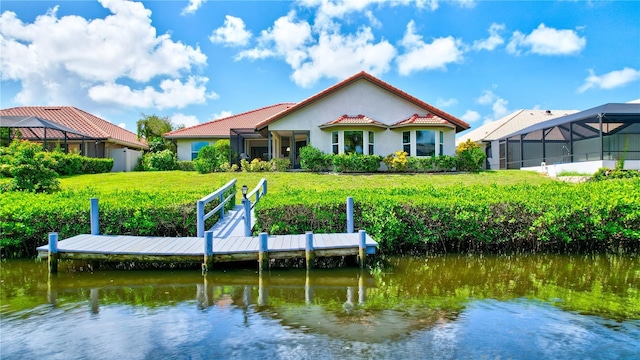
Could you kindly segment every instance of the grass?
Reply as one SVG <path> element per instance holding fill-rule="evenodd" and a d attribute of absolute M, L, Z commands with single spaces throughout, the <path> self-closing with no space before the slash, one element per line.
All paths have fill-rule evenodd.
<path fill-rule="evenodd" d="M 576 171 L 562 171 L 556 176 L 593 176 L 593 174 L 580 172 Z"/>
<path fill-rule="evenodd" d="M 245 184 L 252 190 L 263 176 L 268 182 L 268 195 L 276 195 L 291 190 L 310 190 L 321 192 L 339 189 L 344 190 L 381 189 L 430 186 L 436 187 L 457 186 L 467 186 L 481 184 L 487 185 L 494 184 L 498 186 L 520 184 L 541 185 L 555 181 L 537 173 L 517 170 L 503 170 L 499 171 L 487 171 L 474 174 L 385 174 L 353 175 L 323 174 L 299 172 L 269 173 L 251 173 L 245 172 L 202 174 L 181 171 L 112 173 L 74 176 L 61 178 L 61 188 L 77 190 L 89 188 L 106 195 L 114 192 L 131 190 L 144 192 L 169 191 L 182 191 L 187 190 L 201 192 L 203 196 L 215 190 L 220 186 L 235 178 L 238 190 Z"/>

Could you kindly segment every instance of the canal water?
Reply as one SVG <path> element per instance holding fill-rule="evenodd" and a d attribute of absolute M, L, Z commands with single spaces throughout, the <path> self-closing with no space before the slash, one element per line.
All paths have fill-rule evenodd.
<path fill-rule="evenodd" d="M 5 359 L 439 359 L 640 359 L 640 261 L 638 257 L 601 255 L 577 256 L 539 255 L 517 256 L 447 256 L 420 258 L 389 258 L 367 271 L 351 268 L 324 270 L 273 270 L 262 274 L 246 269 L 216 270 L 203 277 L 197 269 L 173 270 L 89 270 L 81 264 L 61 263 L 59 274 L 49 277 L 46 263 L 32 260 L 6 260 L 1 262 L 0 323 L 0 358 Z"/>

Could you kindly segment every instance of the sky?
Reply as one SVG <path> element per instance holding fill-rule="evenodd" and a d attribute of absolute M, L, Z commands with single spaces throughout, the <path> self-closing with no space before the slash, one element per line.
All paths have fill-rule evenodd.
<path fill-rule="evenodd" d="M 463 120 L 475 128 L 520 109 L 584 110 L 610 102 L 625 102 L 640 99 L 640 1 L 520 1 L 444 0 L 392 1 L 366 0 L 238 1 L 195 0 L 169 1 L 81 0 L 68 1 L 0 0 L 0 107 L 46 105 L 72 105 L 134 132 L 143 115 L 167 116 L 177 125 L 189 126 L 283 102 L 299 102 L 363 70 L 408 93 Z"/>

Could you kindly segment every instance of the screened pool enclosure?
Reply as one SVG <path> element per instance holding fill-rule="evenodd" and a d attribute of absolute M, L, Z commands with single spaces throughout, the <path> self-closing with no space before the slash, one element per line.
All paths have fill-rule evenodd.
<path fill-rule="evenodd" d="M 517 169 L 545 165 L 575 163 L 595 161 L 640 160 L 640 104 L 632 103 L 611 103 L 534 125 L 499 140 L 500 169 Z"/>

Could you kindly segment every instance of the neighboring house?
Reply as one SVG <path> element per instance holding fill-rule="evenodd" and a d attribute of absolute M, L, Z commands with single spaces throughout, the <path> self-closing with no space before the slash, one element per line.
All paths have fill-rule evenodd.
<path fill-rule="evenodd" d="M 456 138 L 456 145 L 470 140 L 481 146 L 487 156 L 485 164 L 485 169 L 497 169 L 506 168 L 506 164 L 499 161 L 505 157 L 501 155 L 498 140 L 530 126 L 550 120 L 559 117 L 572 114 L 578 112 L 577 110 L 526 110 L 518 110 L 498 120 L 488 123 L 477 128 L 461 134 Z"/>
<path fill-rule="evenodd" d="M 536 124 L 498 139 L 500 158 L 500 168 L 535 170 L 555 175 L 563 171 L 593 173 L 603 167 L 614 168 L 617 161 L 624 160 L 625 169 L 640 169 L 640 103 L 610 103 Z"/>
<path fill-rule="evenodd" d="M 7 117 L 32 117 L 46 120 L 77 131 L 82 137 L 76 136 L 69 138 L 60 136 L 60 132 L 50 131 L 47 137 L 46 146 L 50 151 L 59 145 L 65 152 L 76 152 L 85 156 L 105 158 L 114 158 L 114 171 L 130 171 L 137 162 L 131 158 L 137 159 L 148 146 L 144 140 L 138 140 L 137 135 L 112 123 L 72 106 L 25 106 L 5 109 L 0 110 L 0 116 Z M 45 133 L 44 128 L 19 128 L 23 139 L 44 143 Z"/>
<path fill-rule="evenodd" d="M 189 127 L 180 129 L 164 134 L 164 137 L 175 141 L 177 146 L 177 155 L 179 160 L 193 160 L 197 157 L 199 149 L 207 145 L 213 145 L 217 141 L 221 139 L 230 139 L 230 135 L 233 130 L 238 131 L 238 129 L 248 129 L 252 132 L 256 124 L 296 104 L 294 103 L 283 103 L 266 107 L 219 119 Z M 247 154 L 252 154 L 251 158 L 261 158 L 266 159 L 263 153 L 266 151 L 261 151 L 260 146 L 252 146 Z M 255 137 L 262 138 L 257 133 Z"/>
<path fill-rule="evenodd" d="M 388 155 L 400 150 L 405 150 L 412 156 L 455 155 L 455 134 L 470 127 L 467 123 L 408 94 L 365 72 L 361 72 L 296 104 L 279 104 L 169 133 L 164 136 L 177 140 L 179 148 L 178 159 L 188 160 L 194 158 L 197 148 L 204 143 L 212 143 L 217 139 L 229 137 L 233 151 L 251 158 L 260 158 L 266 160 L 273 158 L 288 157 L 295 167 L 299 166 L 299 149 L 310 144 L 324 152 L 338 154 L 348 153 Z"/>

